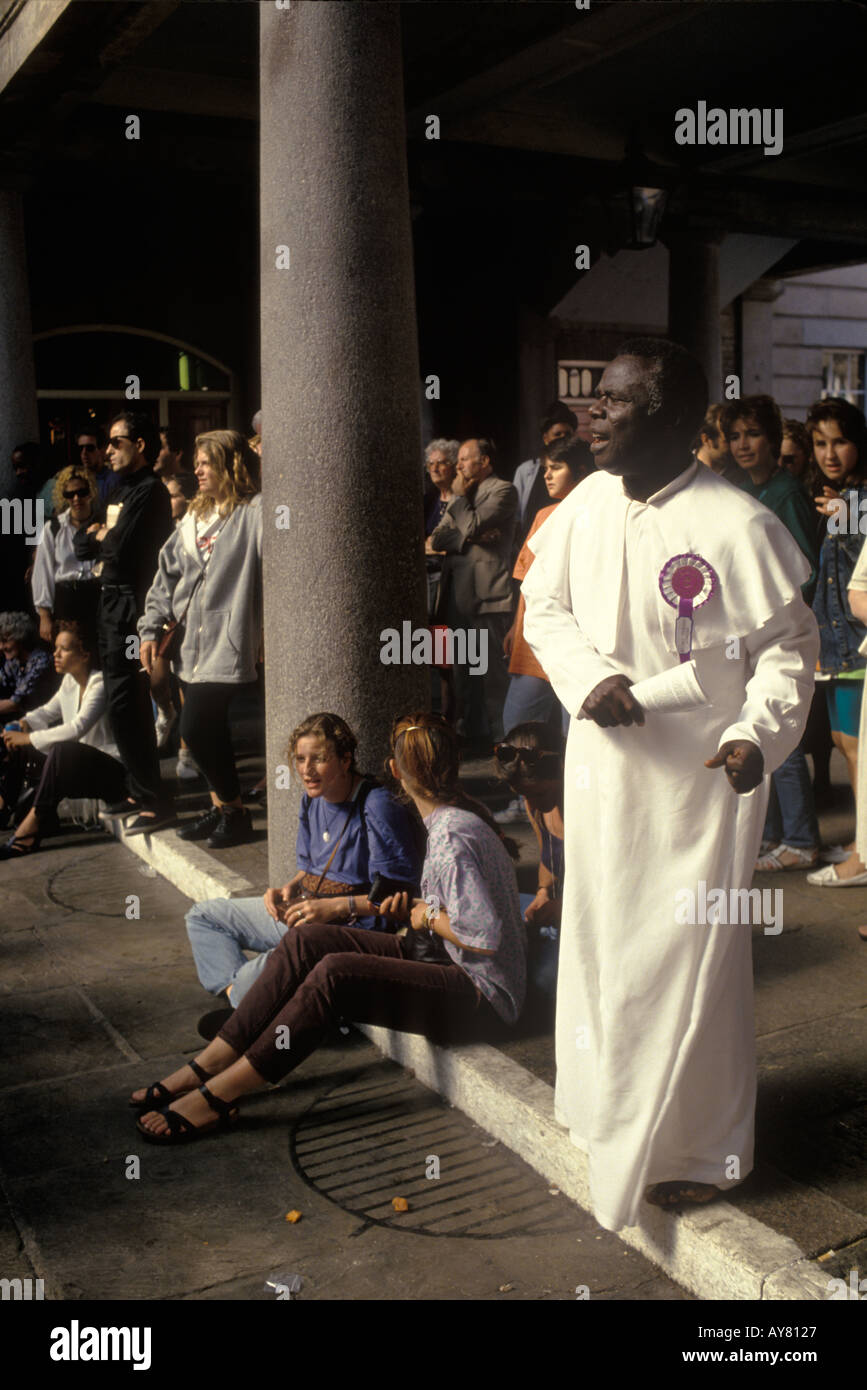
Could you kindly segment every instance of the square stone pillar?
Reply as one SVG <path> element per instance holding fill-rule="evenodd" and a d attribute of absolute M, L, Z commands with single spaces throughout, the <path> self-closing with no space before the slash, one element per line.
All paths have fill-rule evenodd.
<path fill-rule="evenodd" d="M 743 396 L 762 393 L 773 394 L 774 383 L 773 362 L 773 333 L 774 303 L 782 295 L 783 285 L 777 281 L 762 278 L 750 287 L 741 298 L 741 392 Z"/>
<path fill-rule="evenodd" d="M 701 363 L 706 372 L 711 402 L 723 399 L 720 322 L 719 255 L 720 234 L 698 229 L 674 238 L 670 245 L 669 286 L 669 337 L 691 351 Z"/>

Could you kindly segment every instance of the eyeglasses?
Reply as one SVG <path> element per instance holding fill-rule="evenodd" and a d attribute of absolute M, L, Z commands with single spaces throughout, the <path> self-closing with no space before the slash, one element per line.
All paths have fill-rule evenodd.
<path fill-rule="evenodd" d="M 122 435 L 117 435 L 109 438 L 107 448 L 117 444 L 122 440 L 126 440 L 129 442 L 134 442 L 130 436 Z"/>
<path fill-rule="evenodd" d="M 508 744 L 499 744 L 495 746 L 494 753 L 496 761 L 503 766 L 507 767 L 520 762 L 531 768 L 536 766 L 545 754 L 545 749 L 516 747 Z"/>
<path fill-rule="evenodd" d="M 63 492 L 64 499 L 70 500 L 90 497 L 89 489 L 83 488 Z"/>

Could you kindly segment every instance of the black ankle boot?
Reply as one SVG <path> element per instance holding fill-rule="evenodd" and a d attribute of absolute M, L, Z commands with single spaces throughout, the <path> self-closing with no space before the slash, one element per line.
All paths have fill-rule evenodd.
<path fill-rule="evenodd" d="M 176 832 L 180 838 L 186 840 L 200 840 L 210 836 L 220 823 L 222 816 L 222 808 L 213 805 L 195 819 Z"/>
<path fill-rule="evenodd" d="M 246 808 L 222 807 L 220 811 L 220 818 L 207 842 L 208 848 L 224 848 L 234 845 L 248 843 L 254 838 L 250 813 Z"/>

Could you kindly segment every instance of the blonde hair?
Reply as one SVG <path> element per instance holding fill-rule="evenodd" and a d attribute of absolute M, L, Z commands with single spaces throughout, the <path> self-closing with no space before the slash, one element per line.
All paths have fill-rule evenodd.
<path fill-rule="evenodd" d="M 190 501 L 188 512 L 198 516 L 208 515 L 215 506 L 220 515 L 227 516 L 238 506 L 249 502 L 260 490 L 260 459 L 250 448 L 244 436 L 234 430 L 215 430 L 197 436 L 195 440 L 195 456 L 201 450 L 219 477 L 219 488 L 215 498 L 199 493 Z"/>
<path fill-rule="evenodd" d="M 394 722 L 391 735 L 391 754 L 402 777 L 409 779 L 431 800 L 465 810 L 479 817 L 498 836 L 512 859 L 518 858 L 518 848 L 514 841 L 504 835 L 484 804 L 464 793 L 459 784 L 460 759 L 458 739 L 453 727 L 443 717 L 424 711 L 399 716 Z"/>
<path fill-rule="evenodd" d="M 97 486 L 94 478 L 90 471 L 80 464 L 74 464 L 66 467 L 56 475 L 52 496 L 53 507 L 58 514 L 69 508 L 70 504 L 63 496 L 64 490 L 69 482 L 74 478 L 79 479 L 87 485 L 90 495 L 91 505 L 97 500 L 98 494 Z"/>

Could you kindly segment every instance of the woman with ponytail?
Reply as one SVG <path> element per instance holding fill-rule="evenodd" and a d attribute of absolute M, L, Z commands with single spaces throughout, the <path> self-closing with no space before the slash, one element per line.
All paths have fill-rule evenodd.
<path fill-rule="evenodd" d="M 178 624 L 169 655 L 185 697 L 179 731 L 209 785 L 212 807 L 178 832 L 183 839 L 206 839 L 211 849 L 246 842 L 252 838 L 250 815 L 243 805 L 231 744 L 228 711 L 232 696 L 255 685 L 261 622 L 261 575 L 262 519 L 259 458 L 237 431 L 217 430 L 196 437 L 195 466 L 198 488 L 182 521 L 160 551 L 158 570 L 138 624 L 142 665 L 150 673 L 163 638 Z"/>
<path fill-rule="evenodd" d="M 398 719 L 392 733 L 389 769 L 421 816 L 428 834 L 420 899 L 400 892 L 380 902 L 378 912 L 405 929 L 397 934 L 312 920 L 311 904 L 299 900 L 285 918 L 289 929 L 269 956 L 267 965 L 216 1037 L 193 1061 L 155 1085 L 133 1093 L 129 1103 L 143 1111 L 136 1128 L 148 1142 L 167 1144 L 187 1142 L 237 1119 L 237 1101 L 245 1094 L 280 1081 L 309 1055 L 340 1021 L 368 1023 L 425 1035 L 443 1042 L 474 1035 L 499 1020 L 512 1024 L 520 1014 L 525 994 L 526 948 L 515 874 L 500 833 L 486 810 L 459 790 L 457 738 L 450 726 L 438 716 L 420 712 Z"/>

